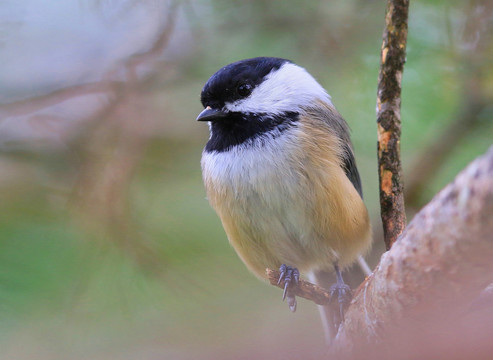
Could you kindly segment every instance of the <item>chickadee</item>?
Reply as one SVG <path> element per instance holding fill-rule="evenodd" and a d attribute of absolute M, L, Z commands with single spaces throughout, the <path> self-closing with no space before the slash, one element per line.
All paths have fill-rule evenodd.
<path fill-rule="evenodd" d="M 201 165 L 208 200 L 219 216 L 230 242 L 243 262 L 258 278 L 266 278 L 265 268 L 279 268 L 286 285 L 284 294 L 292 310 L 296 310 L 296 301 L 290 289 L 298 280 L 299 272 L 306 274 L 310 280 L 323 287 L 328 287 L 327 274 L 335 270 L 337 282 L 331 289 L 341 303 L 347 300 L 350 291 L 343 281 L 340 270 L 353 263 L 357 257 L 368 249 L 371 242 L 371 233 L 368 213 L 362 199 L 362 187 L 355 161 L 347 123 L 336 110 L 327 92 L 305 69 L 286 59 L 266 57 L 237 61 L 220 69 L 206 83 L 201 94 L 201 101 L 205 109 L 198 115 L 197 120 L 209 122 L 210 136 L 202 155 Z M 329 306 L 321 309 L 326 337 L 331 338 L 343 315 L 338 316 Z"/>

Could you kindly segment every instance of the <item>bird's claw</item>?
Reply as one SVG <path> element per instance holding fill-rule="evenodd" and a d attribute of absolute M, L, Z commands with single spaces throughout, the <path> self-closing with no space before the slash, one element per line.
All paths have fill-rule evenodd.
<path fill-rule="evenodd" d="M 278 286 L 283 280 L 284 282 L 283 300 L 287 299 L 289 307 L 292 312 L 296 311 L 297 302 L 296 301 L 295 294 L 293 290 L 293 285 L 295 286 L 298 284 L 300 275 L 298 269 L 294 267 L 288 266 L 284 264 L 280 266 L 280 274 L 278 282 Z"/>
<path fill-rule="evenodd" d="M 344 313 L 350 303 L 352 299 L 352 292 L 350 287 L 344 283 L 336 283 L 330 287 L 330 302 L 333 306 L 337 298 L 338 311 L 334 312 L 334 323 L 336 330 L 343 321 L 344 323 Z"/>

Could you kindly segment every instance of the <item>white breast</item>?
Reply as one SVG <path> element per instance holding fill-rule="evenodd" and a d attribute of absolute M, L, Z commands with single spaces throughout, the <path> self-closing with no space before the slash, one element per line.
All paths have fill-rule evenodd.
<path fill-rule="evenodd" d="M 302 242 L 308 238 L 310 227 L 306 218 L 307 211 L 304 207 L 308 198 L 306 180 L 302 167 L 303 159 L 296 145 L 298 128 L 291 128 L 277 135 L 275 139 L 255 139 L 252 143 L 239 145 L 226 152 L 203 152 L 202 165 L 204 180 L 209 193 L 213 191 L 220 204 L 211 202 L 218 212 L 227 211 L 234 215 L 238 222 L 248 219 L 244 226 L 248 226 L 253 231 L 272 242 L 274 248 L 277 237 L 284 242 L 289 241 Z"/>
<path fill-rule="evenodd" d="M 299 184 L 300 174 L 293 172 L 293 166 L 297 129 L 293 128 L 281 133 L 272 133 L 277 138 L 267 137 L 257 138 L 240 145 L 234 147 L 228 151 L 222 152 L 204 152 L 201 163 L 205 181 L 220 192 L 228 191 L 236 199 L 240 200 L 256 193 L 270 204 L 277 203 L 283 200 L 276 198 L 282 193 L 287 191 L 292 192 Z"/>

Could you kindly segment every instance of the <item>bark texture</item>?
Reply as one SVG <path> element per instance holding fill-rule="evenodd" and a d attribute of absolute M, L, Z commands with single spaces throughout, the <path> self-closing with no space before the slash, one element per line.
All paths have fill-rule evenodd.
<path fill-rule="evenodd" d="M 388 250 L 402 232 L 406 224 L 406 218 L 404 207 L 402 172 L 400 157 L 401 118 L 400 114 L 401 98 L 401 84 L 406 54 L 407 27 L 409 0 L 387 0 L 386 21 L 381 52 L 381 63 L 378 82 L 377 105 L 378 155 L 381 215 L 384 229 L 384 239 Z"/>
<path fill-rule="evenodd" d="M 466 314 L 469 305 L 493 279 L 493 146 L 487 153 L 473 162 L 418 213 L 391 249 L 383 255 L 374 273 L 359 287 L 347 312 L 345 321 L 334 342 L 333 351 L 341 358 L 354 357 L 364 349 L 379 347 L 379 358 L 388 358 L 381 354 L 391 354 L 397 342 L 409 346 L 411 328 L 413 334 L 436 328 L 437 324 L 447 324 L 451 317 L 458 319 Z M 421 345 L 413 343 L 414 351 Z M 435 340 L 428 338 L 429 346 Z M 454 345 L 449 342 L 444 342 L 449 347 Z M 463 332 L 458 339 L 464 339 Z M 489 323 L 493 318 L 493 311 Z"/>
<path fill-rule="evenodd" d="M 330 300 L 330 295 L 329 291 L 321 287 L 304 280 L 300 279 L 298 283 L 294 288 L 295 295 L 310 300 L 319 305 L 325 305 L 329 304 Z M 269 280 L 270 284 L 278 287 L 284 289 L 285 284 L 284 280 L 278 283 L 278 279 L 280 278 L 280 271 L 274 270 L 267 268 L 266 270 L 266 274 Z"/>

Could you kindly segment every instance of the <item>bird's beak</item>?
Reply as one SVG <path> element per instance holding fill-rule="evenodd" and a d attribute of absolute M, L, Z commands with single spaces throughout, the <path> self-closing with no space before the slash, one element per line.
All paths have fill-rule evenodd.
<path fill-rule="evenodd" d="M 209 106 L 207 106 L 198 116 L 196 120 L 199 121 L 212 121 L 217 120 L 223 118 L 227 116 L 227 113 L 223 111 L 215 109 L 213 109 Z"/>

